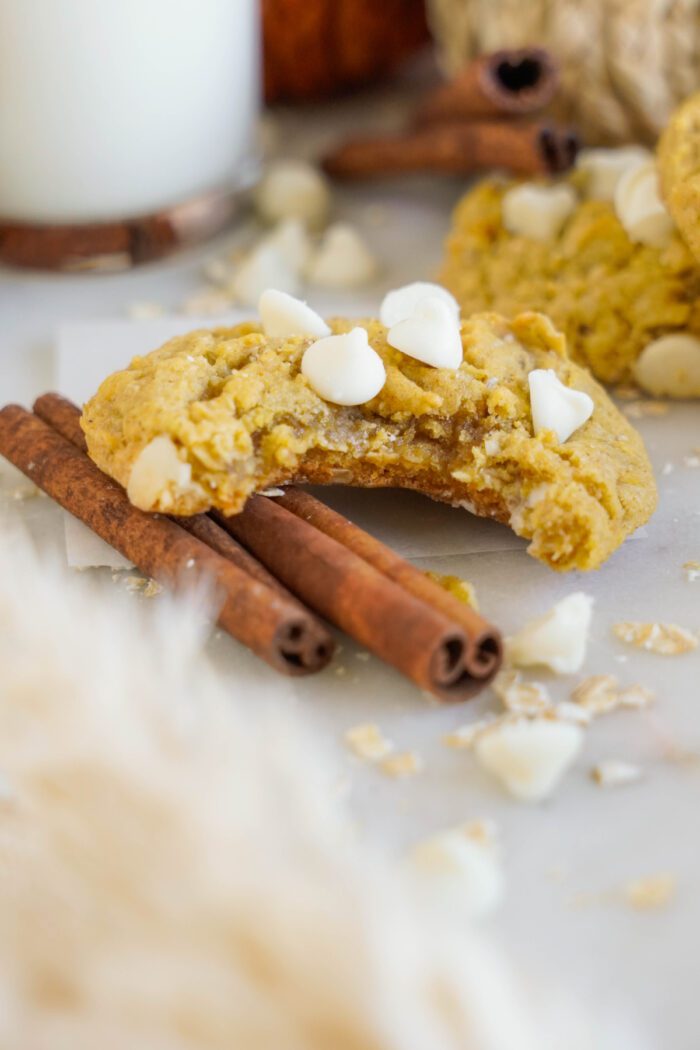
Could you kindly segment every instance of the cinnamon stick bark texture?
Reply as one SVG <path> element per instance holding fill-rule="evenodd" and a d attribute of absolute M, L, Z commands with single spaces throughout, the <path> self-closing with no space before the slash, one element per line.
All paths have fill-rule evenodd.
<path fill-rule="evenodd" d="M 333 650 L 313 617 L 287 602 L 280 594 L 251 577 L 167 518 L 146 514 L 131 505 L 123 489 L 100 471 L 85 455 L 39 417 L 13 404 L 0 410 L 0 452 L 39 487 L 149 575 L 175 590 L 200 581 L 215 582 L 220 602 L 218 624 L 278 670 L 288 674 L 302 674 L 321 669 L 329 660 Z"/>
<path fill-rule="evenodd" d="M 281 497 L 274 497 L 274 501 L 351 550 L 415 597 L 441 612 L 464 629 L 469 645 L 464 654 L 465 667 L 474 678 L 489 680 L 494 676 L 500 665 L 502 656 L 502 641 L 500 633 L 474 610 L 459 601 L 391 549 L 307 492 L 290 486 Z"/>
<path fill-rule="evenodd" d="M 216 521 L 243 543 L 288 587 L 309 605 L 360 643 L 413 680 L 418 686 L 445 700 L 466 700 L 485 685 L 485 678 L 476 678 L 466 665 L 465 658 L 470 651 L 469 639 L 460 625 L 407 591 L 347 547 L 307 523 L 272 499 L 253 495 L 240 514 L 230 517 L 212 511 Z"/>
<path fill-rule="evenodd" d="M 542 48 L 503 49 L 478 57 L 447 83 L 435 89 L 417 111 L 414 121 L 420 125 L 448 121 L 522 116 L 543 111 L 554 97 L 559 85 L 559 68 L 551 53 Z"/>
<path fill-rule="evenodd" d="M 275 577 L 240 544 L 208 516 L 202 514 L 174 519 L 178 524 L 252 577 L 282 594 L 303 612 L 308 612 Z M 80 424 L 80 409 L 69 400 L 56 393 L 47 393 L 36 400 L 33 407 L 34 413 L 50 425 L 77 448 L 87 453 L 85 437 Z M 319 622 L 318 631 L 327 633 L 327 643 L 332 644 L 331 638 Z"/>
<path fill-rule="evenodd" d="M 453 121 L 422 128 L 399 135 L 361 138 L 349 141 L 328 155 L 324 161 L 324 169 L 332 176 L 339 179 L 362 179 L 416 172 L 422 172 L 458 175 L 496 168 L 506 169 L 520 175 L 549 175 L 561 173 L 572 167 L 578 153 L 578 141 L 574 130 L 549 122 L 510 123 L 504 121 L 468 123 Z"/>

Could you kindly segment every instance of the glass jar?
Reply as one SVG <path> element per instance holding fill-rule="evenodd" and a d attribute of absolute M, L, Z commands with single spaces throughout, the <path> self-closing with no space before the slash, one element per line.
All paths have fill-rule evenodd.
<path fill-rule="evenodd" d="M 215 232 L 229 220 L 256 171 L 254 140 L 259 103 L 259 17 L 256 0 L 0 0 L 0 260 L 14 264 L 56 268 L 118 268 L 161 256 L 179 246 Z"/>

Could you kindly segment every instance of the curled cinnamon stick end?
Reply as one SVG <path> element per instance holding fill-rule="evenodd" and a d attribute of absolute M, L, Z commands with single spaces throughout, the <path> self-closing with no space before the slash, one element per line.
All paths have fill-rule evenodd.
<path fill-rule="evenodd" d="M 317 650 L 322 649 L 332 653 L 333 641 L 330 633 L 322 623 L 309 616 L 308 611 L 272 574 L 243 547 L 207 515 L 201 514 L 176 519 L 176 523 L 196 538 L 253 578 L 282 596 L 288 605 L 296 608 L 305 621 L 304 630 L 297 631 L 293 623 L 284 633 L 283 647 L 286 657 L 294 662 L 298 660 L 303 667 L 311 667 L 315 664 Z M 47 393 L 36 400 L 33 407 L 34 413 L 80 450 L 87 451 L 85 437 L 80 424 L 80 409 L 67 399 L 55 393 Z"/>
<path fill-rule="evenodd" d="M 474 674 L 474 648 L 472 639 L 459 620 L 419 598 L 352 549 L 281 505 L 276 499 L 252 496 L 240 514 L 227 518 L 217 512 L 212 512 L 216 521 L 243 543 L 288 587 L 314 609 L 380 658 L 402 672 L 421 688 L 444 700 L 461 701 L 468 699 L 486 685 L 490 671 Z"/>
<path fill-rule="evenodd" d="M 490 169 L 505 169 L 522 176 L 560 174 L 571 168 L 578 153 L 578 138 L 572 129 L 549 122 L 514 123 L 486 121 L 472 124 L 461 122 L 446 123 L 419 129 L 400 135 L 356 139 L 346 143 L 325 158 L 324 167 L 328 174 L 339 179 L 362 179 L 418 172 L 464 175 Z"/>
<path fill-rule="evenodd" d="M 503 49 L 480 56 L 468 65 L 454 78 L 431 93 L 415 115 L 416 124 L 421 125 L 463 119 L 467 120 L 522 116 L 543 111 L 552 100 L 559 86 L 559 67 L 551 53 L 542 48 Z"/>
<path fill-rule="evenodd" d="M 123 490 L 99 470 L 86 455 L 40 418 L 17 405 L 9 405 L 0 410 L 0 452 L 39 487 L 150 576 L 175 590 L 201 579 L 215 582 L 220 603 L 218 624 L 274 667 L 285 674 L 303 674 L 322 669 L 332 656 L 332 645 L 315 618 L 241 570 L 168 518 L 146 514 L 132 506 Z"/>
<path fill-rule="evenodd" d="M 502 660 L 502 641 L 500 632 L 474 610 L 458 600 L 390 548 L 307 492 L 293 487 L 285 488 L 283 496 L 273 497 L 277 503 L 354 552 L 415 597 L 441 612 L 463 628 L 468 642 L 463 658 L 466 669 L 473 677 L 487 683 L 495 676 Z"/>

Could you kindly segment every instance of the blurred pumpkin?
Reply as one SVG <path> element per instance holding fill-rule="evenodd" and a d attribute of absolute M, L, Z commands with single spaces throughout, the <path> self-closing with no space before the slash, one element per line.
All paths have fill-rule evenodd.
<path fill-rule="evenodd" d="M 428 40 L 424 0 L 262 0 L 265 94 L 267 102 L 322 99 L 337 93 L 364 85 L 391 73 L 405 58 L 414 53 Z"/>

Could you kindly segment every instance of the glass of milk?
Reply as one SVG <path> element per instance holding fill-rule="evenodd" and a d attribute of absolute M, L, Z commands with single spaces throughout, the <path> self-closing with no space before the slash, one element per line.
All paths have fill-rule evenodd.
<path fill-rule="evenodd" d="M 0 0 L 0 259 L 21 264 L 65 268 L 94 265 L 112 268 L 155 257 L 216 230 L 230 218 L 242 189 L 251 183 L 256 167 L 254 139 L 259 100 L 259 15 L 256 0 Z"/>

